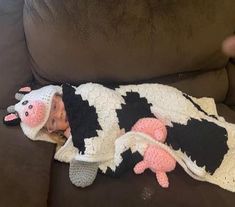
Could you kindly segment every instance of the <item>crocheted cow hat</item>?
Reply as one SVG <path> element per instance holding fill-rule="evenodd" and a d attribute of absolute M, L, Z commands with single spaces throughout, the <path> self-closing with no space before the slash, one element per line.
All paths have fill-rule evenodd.
<path fill-rule="evenodd" d="M 25 135 L 29 138 L 33 140 L 45 140 L 49 141 L 47 137 L 42 138 L 39 132 L 45 125 L 49 117 L 51 107 L 52 99 L 55 94 L 62 94 L 62 87 L 53 85 L 48 85 L 36 90 L 32 90 L 32 92 L 30 88 L 27 88 L 27 94 L 23 94 L 26 90 L 22 89 L 16 95 L 16 99 L 22 99 L 14 106 L 8 107 L 8 112 L 12 112 L 4 117 L 3 124 L 10 125 L 16 125 L 20 124 L 21 127 Z"/>

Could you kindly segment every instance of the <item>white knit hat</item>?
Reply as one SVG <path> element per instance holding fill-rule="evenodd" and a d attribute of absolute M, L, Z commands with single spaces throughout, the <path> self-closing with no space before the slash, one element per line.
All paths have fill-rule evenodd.
<path fill-rule="evenodd" d="M 33 140 L 45 140 L 49 141 L 47 137 L 42 137 L 42 136 L 39 132 L 45 125 L 49 117 L 51 106 L 53 96 L 57 93 L 62 95 L 62 87 L 53 85 L 49 85 L 36 90 L 33 90 L 29 93 L 24 96 L 20 102 L 15 105 L 15 110 L 18 114 L 21 120 L 20 124 L 23 131 L 25 135 L 29 138 Z"/>

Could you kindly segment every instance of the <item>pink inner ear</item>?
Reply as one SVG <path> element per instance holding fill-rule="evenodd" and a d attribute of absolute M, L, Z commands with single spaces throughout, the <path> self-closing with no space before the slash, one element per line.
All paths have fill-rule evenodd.
<path fill-rule="evenodd" d="M 18 118 L 16 115 L 17 114 L 10 114 L 4 117 L 5 122 L 6 121 L 12 121 Z"/>
<path fill-rule="evenodd" d="M 31 90 L 31 88 L 29 87 L 23 87 L 19 89 L 19 92 L 30 92 Z"/>

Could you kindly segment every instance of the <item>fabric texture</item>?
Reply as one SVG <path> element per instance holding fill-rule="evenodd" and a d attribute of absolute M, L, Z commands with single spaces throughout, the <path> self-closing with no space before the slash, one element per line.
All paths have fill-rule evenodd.
<path fill-rule="evenodd" d="M 84 162 L 82 161 L 72 160 L 70 163 L 69 175 L 71 182 L 75 185 L 79 187 L 86 187 L 92 184 L 94 181 L 97 175 L 99 163 L 94 163 Z"/>
<path fill-rule="evenodd" d="M 166 172 L 169 172 L 175 169 L 176 163 L 175 159 L 167 152 L 163 149 L 160 148 L 162 147 L 158 147 L 151 145 L 149 145 L 144 153 L 142 161 L 136 164 L 134 168 L 134 172 L 137 174 L 143 173 L 146 169 L 150 168 L 149 169 L 156 173 L 156 177 L 158 182 L 162 187 L 166 188 L 170 185 L 169 184 L 168 178 Z M 157 119 L 155 118 L 143 118 L 139 120 L 138 120 L 136 124 L 132 127 L 132 131 L 136 132 L 140 132 L 148 135 L 155 140 L 160 141 L 158 142 L 164 143 L 166 139 L 167 135 L 167 130 L 163 123 Z"/>
<path fill-rule="evenodd" d="M 128 82 L 138 80 L 147 80 L 151 78 L 183 72 L 199 70 L 206 70 L 224 67 L 228 59 L 221 53 L 221 42 L 234 31 L 234 13 L 233 9 L 235 5 L 234 1 L 212 0 L 191 2 L 187 1 L 173 1 L 169 2 L 161 1 L 130 1 L 126 2 L 118 1 L 91 1 L 87 2 L 82 0 L 57 2 L 53 0 L 45 0 L 41 1 L 27 0 L 24 7 L 24 16 L 25 34 L 32 59 L 35 78 L 41 82 L 66 82 L 77 84 L 87 81 L 99 81 L 104 80 L 112 82 Z"/>
<path fill-rule="evenodd" d="M 185 170 L 191 176 L 196 179 L 207 181 L 214 183 L 234 192 L 233 183 L 233 173 L 228 171 L 228 166 L 232 165 L 231 160 L 233 156 L 233 147 L 234 125 L 224 122 L 223 118 L 219 117 L 215 114 L 210 114 L 205 111 L 197 104 L 196 99 L 185 94 L 171 87 L 158 84 L 145 84 L 121 86 L 113 90 L 104 87 L 98 84 L 89 83 L 81 85 L 77 88 L 67 85 L 63 85 L 63 98 L 70 123 L 79 123 L 76 128 L 71 127 L 72 139 L 75 144 L 77 138 L 83 142 L 74 146 L 79 150 L 75 158 L 77 160 L 91 162 L 100 162 L 99 168 L 104 173 L 109 174 L 116 171 L 120 173 L 120 167 L 123 160 L 123 155 L 129 148 L 132 153 L 138 151 L 142 156 L 149 141 L 152 143 L 148 137 L 138 134 L 132 134 L 124 133 L 129 131 L 136 121 L 145 116 L 154 116 L 160 119 L 167 125 L 168 131 L 167 145 L 172 148 L 169 148 L 155 142 L 155 145 L 159 145 L 169 152 Z M 83 112 L 82 107 L 83 104 L 88 115 L 82 114 L 84 122 L 75 122 L 78 120 L 69 114 Z M 87 126 L 87 122 L 91 119 L 95 121 L 97 119 L 99 124 L 95 126 Z M 70 107 L 71 101 L 76 99 L 78 106 L 76 111 L 74 107 Z M 227 179 L 227 183 L 223 183 L 223 179 Z M 66 97 L 67 91 L 70 95 Z M 134 160 L 135 165 L 138 160 Z"/>

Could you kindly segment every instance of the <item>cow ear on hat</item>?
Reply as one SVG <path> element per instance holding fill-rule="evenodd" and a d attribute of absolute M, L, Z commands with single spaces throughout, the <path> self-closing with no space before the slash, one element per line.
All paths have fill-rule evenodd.
<path fill-rule="evenodd" d="M 32 91 L 31 87 L 26 86 L 28 87 L 23 87 L 19 89 L 19 91 L 15 94 L 15 98 L 20 101 L 21 100 L 23 99 L 24 95 Z"/>
<path fill-rule="evenodd" d="M 20 94 L 21 93 L 26 94 L 32 91 L 31 87 L 27 86 L 25 87 L 23 87 L 19 89 Z"/>
<path fill-rule="evenodd" d="M 14 106 L 14 105 L 7 107 L 8 114 L 4 117 L 3 118 L 3 123 L 8 126 L 15 126 L 20 124 L 21 120 L 17 112 L 15 111 Z M 25 95 L 26 94 L 31 92 L 32 91 L 31 87 L 25 86 L 27 87 L 24 87 L 20 88 L 18 92 L 15 94 L 15 98 L 20 101 Z"/>
<path fill-rule="evenodd" d="M 17 113 L 10 113 L 6 115 L 3 119 L 3 123 L 8 126 L 16 126 L 20 124 L 21 120 L 18 115 Z"/>

